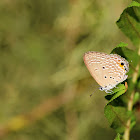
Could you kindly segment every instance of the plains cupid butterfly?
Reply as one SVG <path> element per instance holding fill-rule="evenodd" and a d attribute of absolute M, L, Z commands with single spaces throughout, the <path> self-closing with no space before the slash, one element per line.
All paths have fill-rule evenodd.
<path fill-rule="evenodd" d="M 84 54 L 84 60 L 85 64 L 89 71 L 92 76 L 101 87 L 99 89 L 108 93 L 117 85 L 122 82 L 126 80 L 128 76 L 128 75 L 125 74 L 129 71 L 129 64 L 127 60 L 119 55 L 115 54 L 111 54 L 109 55 L 105 53 L 96 52 L 92 51 L 91 51 Z"/>

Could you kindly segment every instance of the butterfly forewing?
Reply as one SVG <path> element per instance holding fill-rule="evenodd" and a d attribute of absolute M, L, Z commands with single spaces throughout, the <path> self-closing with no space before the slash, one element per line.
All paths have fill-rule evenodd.
<path fill-rule="evenodd" d="M 85 53 L 84 57 L 84 61 L 89 71 L 92 76 L 97 82 L 100 86 L 104 86 L 104 83 L 102 81 L 103 78 L 102 77 L 103 73 L 102 75 L 103 72 L 101 64 L 105 62 L 103 62 L 101 63 L 100 57 L 101 53 L 95 52 L 87 52 L 89 53 Z"/>

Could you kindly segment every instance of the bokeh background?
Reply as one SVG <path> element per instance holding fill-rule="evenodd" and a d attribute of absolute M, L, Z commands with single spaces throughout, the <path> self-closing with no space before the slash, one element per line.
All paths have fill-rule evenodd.
<path fill-rule="evenodd" d="M 133 49 L 133 45 L 121 31 L 120 31 L 115 23 L 119 18 L 120 15 L 131 1 L 127 0 L 118 0 L 116 1 L 108 0 L 41 0 L 37 1 L 33 0 L 1 0 L 0 3 L 0 139 L 5 140 L 104 140 L 113 140 L 116 134 L 110 127 L 104 115 L 104 107 L 106 103 L 104 96 L 107 94 L 98 90 L 99 86 L 91 76 L 84 64 L 83 59 L 83 54 L 88 51 L 98 51 L 110 53 L 113 48 L 122 41 L 129 44 L 128 47 Z M 133 132 L 133 137 L 136 137 L 136 132 Z"/>

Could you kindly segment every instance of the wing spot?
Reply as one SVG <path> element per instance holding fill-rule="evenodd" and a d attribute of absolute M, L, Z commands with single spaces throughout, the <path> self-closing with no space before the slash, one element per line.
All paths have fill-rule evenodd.
<path fill-rule="evenodd" d="M 101 92 L 103 89 L 103 87 L 100 87 Z"/>
<path fill-rule="evenodd" d="M 122 61 L 121 65 L 123 66 L 124 64 Z"/>

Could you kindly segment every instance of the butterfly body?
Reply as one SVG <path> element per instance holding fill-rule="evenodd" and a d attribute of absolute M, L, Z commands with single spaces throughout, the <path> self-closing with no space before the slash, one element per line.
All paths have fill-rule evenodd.
<path fill-rule="evenodd" d="M 111 54 L 109 55 L 105 53 L 96 52 L 92 51 L 91 51 L 84 54 L 84 60 L 85 64 L 87 67 L 89 71 L 92 76 L 101 87 L 100 90 L 103 90 L 107 92 L 115 87 L 120 83 L 127 79 L 128 76 L 126 74 L 129 70 L 129 64 L 127 60 L 123 58 L 119 55 L 115 54 Z"/>

